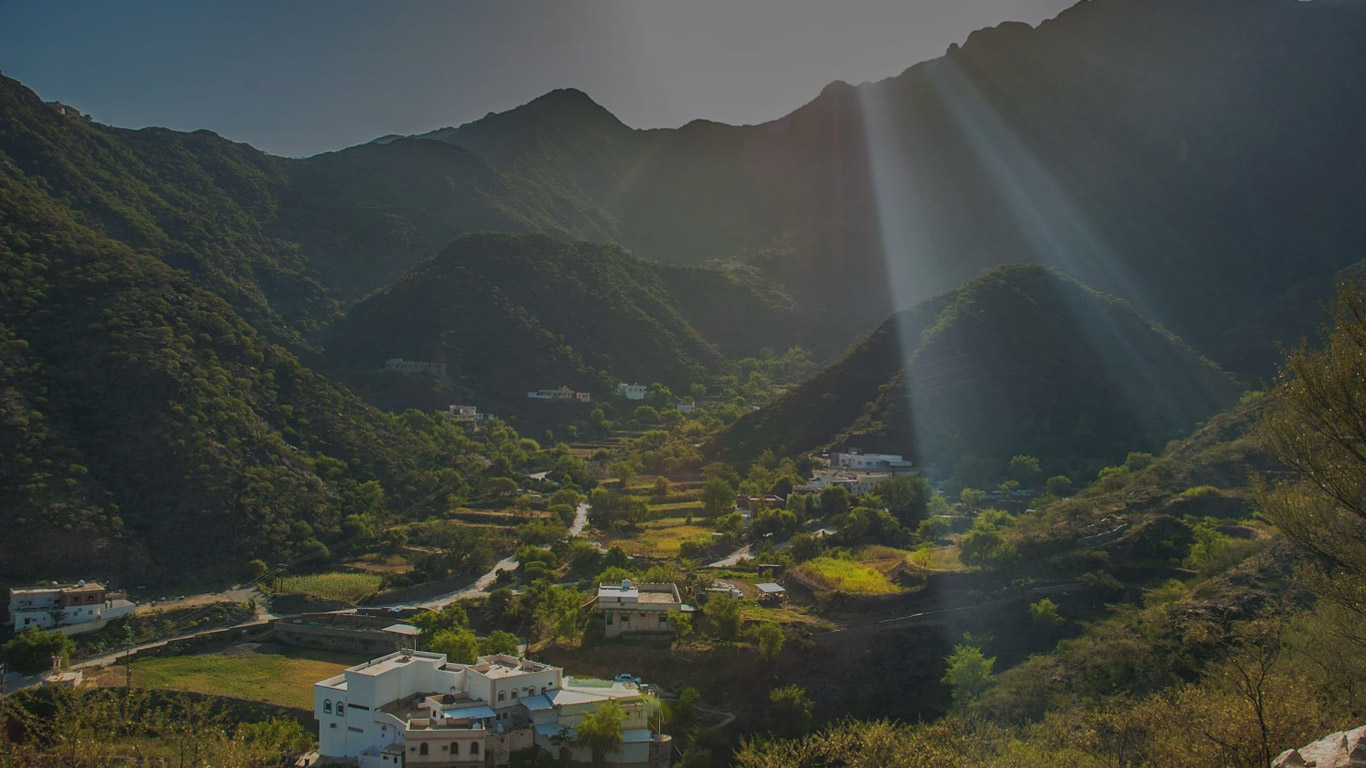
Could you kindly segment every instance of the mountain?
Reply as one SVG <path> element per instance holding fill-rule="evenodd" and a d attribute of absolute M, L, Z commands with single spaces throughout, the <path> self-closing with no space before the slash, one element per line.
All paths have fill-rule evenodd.
<path fill-rule="evenodd" d="M 50 194 L 85 225 L 187 272 L 197 283 L 227 300 L 235 310 L 272 340 L 301 351 L 311 346 L 311 337 L 337 317 L 344 307 L 394 280 L 462 233 L 488 229 L 545 232 L 566 237 L 612 238 L 614 224 L 591 205 L 547 184 L 504 174 L 469 152 L 440 142 L 401 139 L 382 145 L 366 145 L 304 159 L 277 158 L 205 131 L 186 133 L 154 128 L 133 131 L 105 126 L 62 114 L 16 81 L 0 76 L 0 145 L 11 171 L 41 182 Z"/>
<path fill-rule="evenodd" d="M 520 108 L 427 135 L 468 149 L 502 171 L 528 178 L 546 178 L 594 203 L 617 225 L 618 243 L 648 258 L 691 265 L 721 259 L 758 265 L 808 312 L 821 313 L 822 342 L 851 341 L 891 313 L 954 288 L 994 264 L 1042 262 L 1130 302 L 1202 349 L 1214 349 L 1260 302 L 1357 261 L 1366 244 L 1366 187 L 1360 181 L 1366 149 L 1356 138 L 1366 127 L 1366 104 L 1354 97 L 1366 84 L 1366 5 L 1340 0 L 1307 3 L 1290 0 L 1089 0 L 1034 28 L 1016 22 L 977 32 L 944 55 L 884 81 L 856 86 L 833 82 L 813 101 L 781 119 L 755 126 L 727 126 L 698 120 L 675 130 L 630 130 L 579 91 L 557 91 Z"/>
<path fill-rule="evenodd" d="M 354 307 L 326 338 L 328 370 L 370 389 L 412 388 L 406 377 L 365 375 L 392 357 L 447 364 L 447 378 L 483 403 L 503 409 L 524 404 L 527 390 L 566 385 L 600 394 L 614 390 L 617 381 L 663 382 L 679 390 L 720 370 L 726 356 L 744 356 L 792 337 L 782 297 L 757 291 L 734 276 L 717 271 L 662 266 L 630 255 L 615 246 L 558 240 L 547 236 L 482 233 L 460 237 L 435 257 Z"/>
<path fill-rule="evenodd" d="M 1142 317 L 1130 304 L 1085 287 L 1054 270 L 1035 265 L 1008 265 L 990 270 L 955 291 L 893 317 L 841 359 L 768 406 L 741 418 L 718 438 L 711 451 L 731 460 L 750 460 L 769 447 L 785 455 L 826 446 L 853 446 L 908 455 L 920 464 L 939 464 L 946 473 L 972 474 L 984 463 L 1002 469 L 1013 454 L 1037 455 L 1047 466 L 1090 469 L 1122 459 L 1128 451 L 1159 449 L 1168 440 L 1236 401 L 1240 389 L 1225 373 L 1161 327 Z"/>
<path fill-rule="evenodd" d="M 297 342 L 296 316 L 275 311 L 292 284 L 301 296 L 327 297 L 292 248 L 274 242 L 253 224 L 273 209 L 271 164 L 249 149 L 201 134 L 125 136 L 77 121 L 53 122 L 55 113 L 9 81 L 4 81 L 0 170 L 0 528 L 0 580 L 108 575 L 151 583 L 239 577 L 250 558 L 279 563 L 341 539 L 341 524 L 352 516 L 372 526 L 398 510 L 426 511 L 422 503 L 457 498 L 480 482 L 488 446 L 477 445 L 456 426 L 418 416 L 390 417 L 309 369 L 273 338 Z M 143 164 L 133 144 L 158 143 L 158 167 Z"/>

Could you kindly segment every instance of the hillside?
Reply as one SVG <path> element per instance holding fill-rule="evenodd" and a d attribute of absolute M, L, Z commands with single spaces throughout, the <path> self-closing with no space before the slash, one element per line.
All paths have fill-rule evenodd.
<path fill-rule="evenodd" d="M 890 314 L 947 291 L 993 265 L 1016 262 L 1046 263 L 1130 302 L 1204 351 L 1223 351 L 1215 342 L 1242 323 L 1249 307 L 1357 261 L 1366 242 L 1360 174 L 1366 151 L 1355 138 L 1366 126 L 1366 108 L 1353 96 L 1366 82 L 1366 7 L 1350 2 L 1090 0 L 1033 29 L 1017 22 L 976 32 L 945 55 L 875 84 L 832 83 L 814 100 L 781 119 L 750 127 L 696 121 L 674 130 L 632 130 L 578 90 L 556 91 L 517 109 L 426 135 L 461 146 L 513 175 L 547 179 L 592 201 L 617 223 L 619 243 L 649 258 L 692 265 L 720 258 L 761 265 L 770 281 L 785 285 L 805 310 L 834 309 L 808 345 L 855 339 Z M 1228 362 L 1259 366 L 1233 349 Z M 767 258 L 782 243 L 783 257 Z"/>
<path fill-rule="evenodd" d="M 464 232 L 488 229 L 546 232 L 562 236 L 611 238 L 613 224 L 590 205 L 552 186 L 502 174 L 471 153 L 440 142 L 401 140 L 385 145 L 368 145 L 297 160 L 274 157 L 206 131 L 186 133 L 156 128 L 124 130 L 61 115 L 18 82 L 0 76 L 0 145 L 12 171 L 41 181 L 46 191 L 81 223 L 186 272 L 201 286 L 226 299 L 238 313 L 272 340 L 301 350 L 349 304 L 384 286 Z"/>
<path fill-rule="evenodd" d="M 744 417 L 718 438 L 714 451 L 730 459 L 751 459 L 767 448 L 787 454 L 837 443 L 905 454 L 922 464 L 939 464 L 945 473 L 968 473 L 982 461 L 1002 466 L 1014 454 L 1029 454 L 1065 467 L 1113 462 L 1132 450 L 1152 450 L 1235 401 L 1240 390 L 1222 371 L 1125 303 L 1089 289 L 1054 271 L 1039 266 L 1011 265 L 991 270 L 956 291 L 893 318 L 850 353 L 771 405 Z"/>
<path fill-rule="evenodd" d="M 370 526 L 423 500 L 443 503 L 446 496 L 459 497 L 481 478 L 475 448 L 458 428 L 411 418 L 401 421 L 375 410 L 306 368 L 235 312 L 229 298 L 243 298 L 248 309 L 267 306 L 245 293 L 216 295 L 188 273 L 167 265 L 164 233 L 118 190 L 124 176 L 90 181 L 93 196 L 75 199 L 50 177 L 29 174 L 7 156 L 0 164 L 0 528 L 0 579 L 111 577 L 152 584 L 205 578 L 239 578 L 251 557 L 276 564 L 340 539 L 340 524 L 353 514 Z M 88 148 L 119 148 L 86 135 Z M 68 168 L 82 158 L 57 154 Z M 235 253 L 246 258 L 264 253 L 249 248 Z M 240 233 L 239 242 L 256 242 L 249 231 Z M 71 130 L 83 136 L 94 129 L 78 125 Z"/>
<path fill-rule="evenodd" d="M 526 391 L 564 385 L 602 395 L 614 390 L 617 381 L 662 382 L 681 390 L 719 370 L 726 354 L 740 356 L 791 337 L 781 325 L 787 309 L 774 297 L 764 297 L 724 273 L 694 269 L 666 268 L 629 255 L 616 246 L 566 242 L 545 236 L 480 233 L 461 237 L 435 257 L 353 308 L 327 337 L 328 368 L 343 378 L 378 368 L 390 357 L 446 363 L 450 382 L 471 392 L 481 403 L 504 408 L 523 404 Z M 408 386 L 400 377 L 391 377 L 394 386 Z M 378 380 L 372 376 L 365 379 L 372 387 Z"/>

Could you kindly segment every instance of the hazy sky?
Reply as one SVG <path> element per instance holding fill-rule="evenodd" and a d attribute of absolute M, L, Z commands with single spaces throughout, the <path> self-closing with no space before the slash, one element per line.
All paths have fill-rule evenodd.
<path fill-rule="evenodd" d="M 456 2 L 317 0 L 215 3 L 181 0 L 174 2 L 0 0 L 0 70 L 37 91 L 42 98 L 70 103 L 105 123 L 131 127 L 206 128 L 277 154 L 304 155 L 353 145 L 387 133 L 411 134 L 462 123 L 516 106 L 556 87 L 578 87 L 633 127 L 674 127 L 698 118 L 730 123 L 755 123 L 780 117 L 815 97 L 823 86 L 836 78 L 854 83 L 894 76 L 919 61 L 935 57 L 975 29 L 1011 19 L 1036 23 L 1072 5 L 1074 0 L 635 0 Z"/>

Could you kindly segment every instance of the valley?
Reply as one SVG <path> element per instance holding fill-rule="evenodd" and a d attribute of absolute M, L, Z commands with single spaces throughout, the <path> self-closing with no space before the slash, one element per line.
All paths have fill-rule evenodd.
<path fill-rule="evenodd" d="M 1288 768 L 1291 750 L 1365 722 L 1366 404 L 1363 150 L 1366 10 L 1349 0 L 1088 0 L 1036 25 L 1009 21 L 977 32 L 890 78 L 854 85 L 835 80 L 784 116 L 757 124 L 630 127 L 585 91 L 565 86 L 474 121 L 300 157 L 280 157 L 208 131 L 110 126 L 0 74 L 0 582 L 10 598 L 0 642 L 0 765 L 360 766 L 901 767 Z"/>

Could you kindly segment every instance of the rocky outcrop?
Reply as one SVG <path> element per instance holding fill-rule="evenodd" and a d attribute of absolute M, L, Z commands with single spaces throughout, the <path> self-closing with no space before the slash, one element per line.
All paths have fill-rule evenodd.
<path fill-rule="evenodd" d="M 1366 768 L 1366 725 L 1352 730 L 1337 732 L 1302 748 L 1288 750 L 1277 757 L 1271 768 Z"/>

